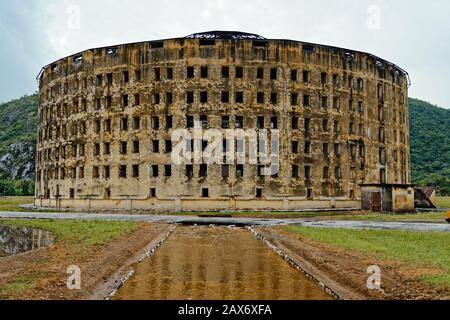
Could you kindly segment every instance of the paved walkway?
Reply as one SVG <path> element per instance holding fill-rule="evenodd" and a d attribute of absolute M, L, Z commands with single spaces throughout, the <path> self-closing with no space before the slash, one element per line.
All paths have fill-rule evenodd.
<path fill-rule="evenodd" d="M 266 226 L 299 225 L 309 227 L 339 228 L 342 229 L 372 229 L 395 230 L 429 231 L 446 232 L 450 232 L 450 224 L 428 223 L 390 222 L 358 221 L 345 221 L 333 220 L 319 221 L 303 219 L 275 219 L 241 218 L 201 218 L 193 216 L 159 215 L 105 214 L 69 213 L 37 213 L 32 212 L 28 213 L 24 212 L 0 212 L 0 218 L 23 219 L 39 219 L 101 221 L 126 221 L 147 222 L 201 224 L 230 225 L 243 226 L 247 225 Z"/>

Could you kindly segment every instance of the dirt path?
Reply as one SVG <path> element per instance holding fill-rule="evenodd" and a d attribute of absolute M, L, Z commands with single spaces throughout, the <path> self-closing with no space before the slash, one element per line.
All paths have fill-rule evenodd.
<path fill-rule="evenodd" d="M 155 239 L 169 230 L 170 226 L 162 224 L 146 224 L 142 223 L 136 231 L 113 241 L 105 245 L 90 250 L 84 254 L 77 254 L 78 258 L 74 259 L 72 253 L 60 242 L 47 249 L 43 249 L 15 256 L 0 258 L 0 288 L 13 279 L 18 286 L 27 285 L 27 280 L 36 276 L 40 279 L 36 285 L 26 290 L 0 293 L 0 299 L 10 299 L 67 300 L 81 300 L 90 299 L 100 284 L 105 282 L 109 279 L 139 252 Z M 68 290 L 66 284 L 68 275 L 67 268 L 72 265 L 78 265 L 81 270 L 82 290 Z"/>
<path fill-rule="evenodd" d="M 288 232 L 279 226 L 278 228 L 258 228 L 257 231 L 273 244 L 302 265 L 310 272 L 322 280 L 341 294 L 344 299 L 370 299 L 405 300 L 428 299 L 450 299 L 450 292 L 433 288 L 416 281 L 417 275 L 432 274 L 440 270 L 414 268 L 404 263 L 367 258 L 344 250 L 333 248 Z M 370 265 L 377 265 L 381 267 L 382 273 L 382 291 L 371 290 L 367 289 L 367 280 L 369 276 L 366 272 Z"/>

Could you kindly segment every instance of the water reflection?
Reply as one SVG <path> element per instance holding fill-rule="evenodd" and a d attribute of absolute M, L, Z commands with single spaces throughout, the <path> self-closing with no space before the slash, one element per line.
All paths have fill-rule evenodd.
<path fill-rule="evenodd" d="M 229 299 L 246 300 L 266 300 L 270 299 L 303 300 L 332 299 L 329 296 L 303 275 L 254 238 L 249 232 L 243 229 L 216 228 L 206 227 L 179 227 L 154 256 L 139 264 L 134 275 L 117 294 L 114 299 L 160 300 L 169 299 L 184 300 L 195 299 L 212 299 L 225 300 Z"/>
<path fill-rule="evenodd" d="M 49 232 L 41 230 L 27 228 L 6 226 L 0 226 L 0 257 L 19 254 L 29 251 L 38 249 L 42 247 L 46 247 L 52 244 L 55 239 L 53 235 Z"/>

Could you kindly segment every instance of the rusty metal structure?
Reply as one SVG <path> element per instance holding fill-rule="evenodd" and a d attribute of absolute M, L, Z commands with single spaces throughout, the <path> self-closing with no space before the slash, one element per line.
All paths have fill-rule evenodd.
<path fill-rule="evenodd" d="M 242 32 L 211 31 L 180 38 L 127 44 L 91 49 L 59 60 L 43 68 L 39 75 L 40 99 L 35 205 L 47 207 L 136 210 L 293 210 L 361 207 L 361 184 L 411 184 L 407 98 L 409 75 L 396 65 L 370 54 L 353 50 L 289 40 L 274 40 Z M 200 121 L 204 127 L 225 130 L 229 128 L 280 129 L 280 171 L 275 176 L 261 176 L 257 165 L 173 165 L 171 158 L 171 133 L 178 128 L 191 128 L 193 121 Z"/>

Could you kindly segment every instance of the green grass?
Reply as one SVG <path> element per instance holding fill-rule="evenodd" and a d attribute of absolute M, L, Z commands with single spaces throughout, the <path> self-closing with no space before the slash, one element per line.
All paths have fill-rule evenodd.
<path fill-rule="evenodd" d="M 11 294 L 29 290 L 36 288 L 38 281 L 43 278 L 47 277 L 51 274 L 49 273 L 36 272 L 32 272 L 24 276 L 20 277 L 0 287 L 0 294 Z"/>
<path fill-rule="evenodd" d="M 51 232 L 57 237 L 57 241 L 64 242 L 64 244 L 83 249 L 107 243 L 109 241 L 121 236 L 132 232 L 136 230 L 138 223 L 132 222 L 109 222 L 87 221 L 75 221 L 31 220 L 0 220 L 0 225 L 5 225 L 31 228 L 47 230 Z"/>
<path fill-rule="evenodd" d="M 425 212 L 427 213 L 405 214 L 373 214 L 357 215 L 339 216 L 332 219 L 339 220 L 355 220 L 359 221 L 363 220 L 370 221 L 376 221 L 397 222 L 406 221 L 417 222 L 421 221 L 426 222 L 441 223 L 445 223 L 446 216 L 446 212 Z"/>
<path fill-rule="evenodd" d="M 60 246 L 65 254 L 75 261 L 82 258 L 99 246 L 107 243 L 136 230 L 139 224 L 135 222 L 107 222 L 85 221 L 63 221 L 41 220 L 0 220 L 0 225 L 24 227 L 47 230 L 53 233 L 57 237 L 56 241 Z M 52 273 L 32 272 L 24 276 L 13 280 L 0 286 L 0 295 L 5 295 L 27 291 L 36 288 L 39 281 L 49 277 Z"/>
<path fill-rule="evenodd" d="M 437 197 L 436 202 L 437 206 L 443 208 L 450 208 L 450 197 Z"/>
<path fill-rule="evenodd" d="M 19 205 L 32 204 L 33 202 L 33 197 L 0 197 L 0 211 L 18 212 L 22 212 L 27 211 L 19 207 Z"/>
<path fill-rule="evenodd" d="M 436 275 L 420 277 L 418 280 L 440 287 L 446 288 L 450 288 L 450 233 L 401 231 L 391 230 L 353 230 L 318 228 L 294 227 L 287 227 L 288 231 L 300 234 L 304 237 L 347 250 L 356 252 L 369 257 L 401 261 L 409 264 L 413 267 L 427 266 L 442 269 L 442 273 Z"/>

